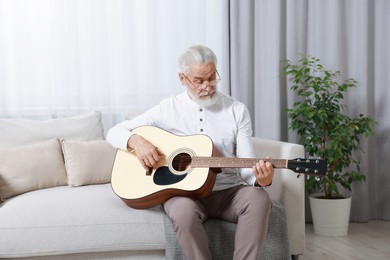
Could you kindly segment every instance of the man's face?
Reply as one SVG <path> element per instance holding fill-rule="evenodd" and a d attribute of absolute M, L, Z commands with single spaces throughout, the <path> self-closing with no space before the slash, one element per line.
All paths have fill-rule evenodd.
<path fill-rule="evenodd" d="M 199 101 L 211 99 L 214 95 L 216 91 L 217 81 L 217 76 L 216 67 L 214 63 L 210 63 L 206 64 L 195 64 L 188 67 L 188 74 L 179 73 L 179 77 L 183 85 L 186 85 L 188 93 L 191 99 L 195 101 Z"/>

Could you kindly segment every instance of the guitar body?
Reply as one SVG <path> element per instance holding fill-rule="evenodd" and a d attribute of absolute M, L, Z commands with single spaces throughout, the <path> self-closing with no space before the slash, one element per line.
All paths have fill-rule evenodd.
<path fill-rule="evenodd" d="M 194 198 L 200 198 L 208 195 L 212 191 L 216 176 L 209 168 L 191 168 L 186 165 L 172 166 L 177 165 L 177 161 L 173 161 L 180 155 L 199 156 L 212 157 L 213 145 L 211 139 L 205 135 L 179 136 L 170 133 L 158 128 L 150 126 L 143 126 L 131 131 L 142 136 L 156 146 L 161 153 L 165 155 L 160 160 L 158 164 L 153 168 L 151 172 L 146 172 L 140 163 L 134 152 L 130 152 L 118 149 L 112 171 L 111 183 L 113 191 L 130 207 L 139 209 L 152 207 L 162 203 L 174 196 L 184 196 Z"/>

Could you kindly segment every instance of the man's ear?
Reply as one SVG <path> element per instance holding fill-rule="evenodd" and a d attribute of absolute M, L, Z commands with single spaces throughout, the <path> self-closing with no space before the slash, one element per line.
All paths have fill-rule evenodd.
<path fill-rule="evenodd" d="M 181 73 L 178 73 L 179 79 L 180 80 L 182 85 L 185 86 L 184 82 L 185 78 L 183 73 L 179 72 Z"/>

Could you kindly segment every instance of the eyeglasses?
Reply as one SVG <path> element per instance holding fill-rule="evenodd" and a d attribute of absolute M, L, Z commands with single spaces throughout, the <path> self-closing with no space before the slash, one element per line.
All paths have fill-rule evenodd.
<path fill-rule="evenodd" d="M 214 87 L 218 84 L 219 81 L 221 81 L 221 78 L 217 70 L 217 68 L 215 71 L 217 78 L 213 80 L 209 81 L 204 81 L 200 83 L 198 83 L 192 82 L 183 72 L 183 75 L 193 86 L 197 88 L 201 88 L 205 87 L 204 85 L 208 84 L 209 86 Z"/>

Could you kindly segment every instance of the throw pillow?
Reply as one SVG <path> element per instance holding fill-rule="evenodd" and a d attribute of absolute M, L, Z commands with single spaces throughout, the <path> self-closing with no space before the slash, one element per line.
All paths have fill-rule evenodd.
<path fill-rule="evenodd" d="M 68 181 L 68 186 L 79 186 L 91 184 L 96 184 L 109 183 L 111 178 L 111 173 L 116 153 L 116 149 L 104 140 L 98 141 L 83 142 L 62 140 L 62 145 Z"/>
<path fill-rule="evenodd" d="M 44 120 L 18 119 L 0 119 L 0 150 L 13 147 L 37 143 L 54 138 L 62 139 L 83 141 L 100 140 L 104 140 L 104 135 L 103 126 L 101 120 L 101 113 L 96 111 L 76 116 Z"/>
<path fill-rule="evenodd" d="M 0 151 L 0 196 L 2 200 L 6 199 L 19 194 L 39 189 L 57 186 L 65 185 L 67 184 L 65 168 L 60 143 L 58 139 L 53 139 L 37 144 L 13 148 Z"/>

